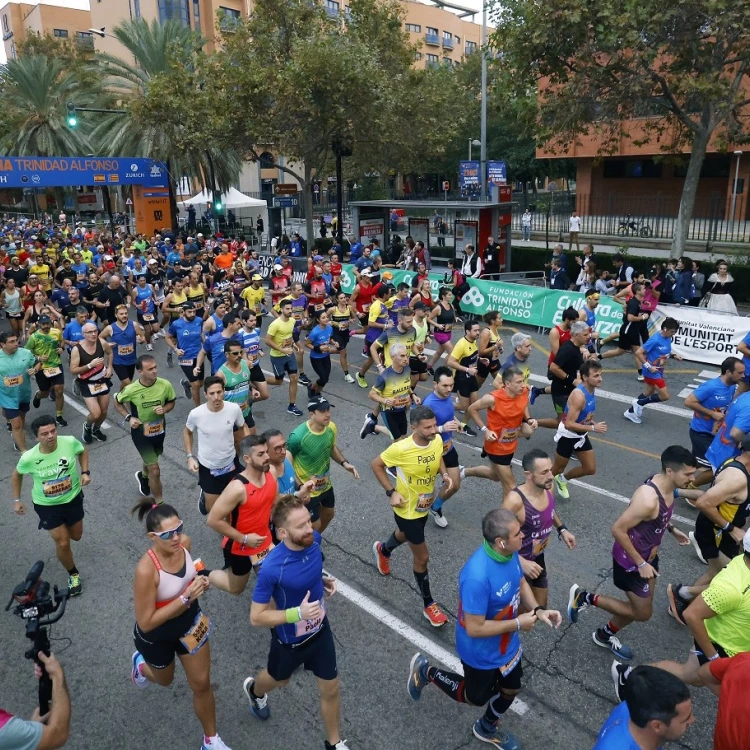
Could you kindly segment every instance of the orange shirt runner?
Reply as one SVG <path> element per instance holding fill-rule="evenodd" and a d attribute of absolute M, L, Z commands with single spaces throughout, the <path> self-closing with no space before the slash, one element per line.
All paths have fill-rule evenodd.
<path fill-rule="evenodd" d="M 487 429 L 497 434 L 497 440 L 492 442 L 484 441 L 484 449 L 487 454 L 502 456 L 515 453 L 521 426 L 523 422 L 525 411 L 528 405 L 528 389 L 515 398 L 511 398 L 504 389 L 499 389 L 491 393 L 495 402 L 493 407 L 487 411 Z"/>

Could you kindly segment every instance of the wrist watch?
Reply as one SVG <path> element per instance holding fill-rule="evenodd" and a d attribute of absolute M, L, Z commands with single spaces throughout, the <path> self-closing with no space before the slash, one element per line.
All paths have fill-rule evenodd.
<path fill-rule="evenodd" d="M 81 475 L 85 475 L 90 476 L 91 474 L 90 470 L 86 470 L 80 472 Z"/>
<path fill-rule="evenodd" d="M 392 488 L 390 489 L 385 490 L 385 493 L 389 498 L 394 494 L 395 490 L 395 489 Z"/>

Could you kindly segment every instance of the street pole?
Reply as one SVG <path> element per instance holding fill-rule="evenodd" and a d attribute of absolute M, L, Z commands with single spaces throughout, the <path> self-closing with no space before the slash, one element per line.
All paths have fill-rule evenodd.
<path fill-rule="evenodd" d="M 341 148 L 335 148 L 336 158 L 337 199 L 337 230 L 336 234 L 338 243 L 343 248 L 343 213 L 342 209 L 343 199 L 343 180 L 342 157 Z"/>
<path fill-rule="evenodd" d="M 481 130 L 480 137 L 481 143 L 480 160 L 481 182 L 481 200 L 485 201 L 487 198 L 486 184 L 487 112 L 487 17 L 486 0 L 483 0 L 482 7 L 482 48 L 481 52 L 482 56 L 481 65 Z"/>
<path fill-rule="evenodd" d="M 731 211 L 729 239 L 733 237 L 735 217 L 736 202 L 737 196 L 738 179 L 740 163 L 742 152 L 738 150 L 733 153 L 737 158 L 735 176 L 733 186 L 733 191 L 731 205 Z"/>

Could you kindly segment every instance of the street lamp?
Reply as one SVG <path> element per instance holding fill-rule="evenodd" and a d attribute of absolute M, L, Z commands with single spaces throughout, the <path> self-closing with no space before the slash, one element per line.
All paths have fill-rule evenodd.
<path fill-rule="evenodd" d="M 88 28 L 88 32 L 99 36 L 102 38 L 108 37 L 113 38 L 117 38 L 110 34 L 105 31 L 106 27 L 101 27 L 100 29 L 92 28 Z"/>
<path fill-rule="evenodd" d="M 481 123 L 480 132 L 481 146 L 480 154 L 481 200 L 483 201 L 487 200 L 486 150 L 487 140 L 487 13 L 486 0 L 482 1 L 482 23 L 481 76 Z"/>
<path fill-rule="evenodd" d="M 738 179 L 740 163 L 740 158 L 743 152 L 741 150 L 737 150 L 733 152 L 737 158 L 735 176 L 733 186 L 733 191 L 731 205 L 730 234 L 730 239 L 733 235 L 735 218 L 735 212 L 737 195 Z"/>
<path fill-rule="evenodd" d="M 481 146 L 481 141 L 477 139 L 468 139 L 468 158 L 470 162 L 472 159 L 472 146 Z"/>

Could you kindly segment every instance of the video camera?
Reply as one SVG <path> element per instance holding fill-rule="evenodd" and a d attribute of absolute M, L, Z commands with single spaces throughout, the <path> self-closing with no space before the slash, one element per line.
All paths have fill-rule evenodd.
<path fill-rule="evenodd" d="M 57 585 L 50 596 L 50 584 L 40 579 L 44 566 L 44 561 L 37 561 L 32 567 L 25 580 L 14 588 L 11 598 L 5 610 L 9 611 L 15 605 L 12 612 L 26 621 L 26 637 L 31 640 L 33 645 L 24 654 L 26 659 L 33 660 L 40 666 L 42 673 L 39 683 L 39 704 L 41 715 L 48 713 L 52 690 L 51 681 L 43 665 L 37 657 L 39 651 L 50 656 L 50 646 L 48 627 L 60 620 L 64 614 L 69 594 L 68 587 L 59 592 Z"/>

